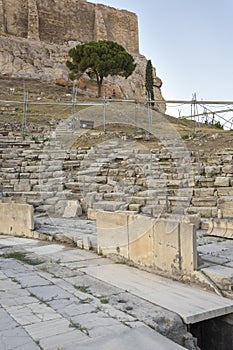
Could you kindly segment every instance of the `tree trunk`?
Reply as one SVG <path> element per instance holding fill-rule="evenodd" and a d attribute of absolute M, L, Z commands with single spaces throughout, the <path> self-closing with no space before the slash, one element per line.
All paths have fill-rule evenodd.
<path fill-rule="evenodd" d="M 97 79 L 98 93 L 98 97 L 102 97 L 102 89 L 103 77 L 99 77 L 97 74 Z"/>
<path fill-rule="evenodd" d="M 98 97 L 101 97 L 102 95 L 102 84 L 99 82 L 97 82 L 98 88 Z"/>

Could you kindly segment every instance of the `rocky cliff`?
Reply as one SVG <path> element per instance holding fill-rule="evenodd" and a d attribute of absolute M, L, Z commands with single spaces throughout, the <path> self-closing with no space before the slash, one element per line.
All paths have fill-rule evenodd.
<path fill-rule="evenodd" d="M 0 70 L 1 74 L 9 76 L 40 79 L 48 81 L 67 83 L 68 73 L 65 63 L 68 57 L 68 50 L 77 44 L 94 40 L 113 40 L 125 47 L 134 57 L 137 64 L 137 68 L 133 75 L 127 80 L 123 78 L 109 79 L 120 97 L 141 98 L 145 96 L 145 74 L 146 58 L 139 53 L 138 34 L 138 22 L 136 14 L 125 10 L 120 10 L 99 4 L 93 4 L 83 0 L 0 0 Z M 162 99 L 160 88 L 162 84 L 160 79 L 156 76 L 156 72 L 154 69 L 155 93 L 156 99 Z M 111 93 L 111 89 L 106 82 L 107 93 Z M 85 82 L 80 84 L 80 88 L 86 87 Z M 161 110 L 165 111 L 165 105 L 161 106 Z"/>
<path fill-rule="evenodd" d="M 99 4 L 94 4 L 90 3 L 85 0 L 0 0 L 0 27 L 2 32 L 19 37 L 39 40 L 50 43 L 63 44 L 72 41 L 87 42 L 93 40 L 113 40 L 124 46 L 131 53 L 139 53 L 138 40 L 138 22 L 137 17 L 134 13 L 123 10 L 119 10 Z"/>

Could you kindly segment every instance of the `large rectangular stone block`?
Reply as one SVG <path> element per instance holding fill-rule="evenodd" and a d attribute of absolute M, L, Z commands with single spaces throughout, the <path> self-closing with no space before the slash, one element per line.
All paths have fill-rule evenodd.
<path fill-rule="evenodd" d="M 233 218 L 233 196 L 227 196 L 229 197 L 220 198 L 218 201 L 218 209 L 220 209 L 223 218 Z"/>
<path fill-rule="evenodd" d="M 128 226 L 129 248 L 129 259 L 140 265 L 151 267 L 153 266 L 154 252 L 154 221 L 152 218 L 139 215 L 129 215 Z"/>
<path fill-rule="evenodd" d="M 217 198 L 213 196 L 211 197 L 196 197 L 192 198 L 192 205 L 196 207 L 211 207 L 216 206 L 217 202 Z"/>
<path fill-rule="evenodd" d="M 93 204 L 93 209 L 99 210 L 103 210 L 107 211 L 114 212 L 118 210 L 122 210 L 125 204 L 124 202 L 112 201 L 98 201 Z"/>
<path fill-rule="evenodd" d="M 214 196 L 214 194 L 215 188 L 195 188 L 194 191 L 194 195 L 197 197 L 207 197 Z"/>
<path fill-rule="evenodd" d="M 0 203 L 0 233 L 4 234 L 15 235 L 28 235 L 34 228 L 33 211 L 33 207 L 27 204 L 9 203 Z"/>
<path fill-rule="evenodd" d="M 181 268 L 182 272 L 187 273 L 191 273 L 197 269 L 197 242 L 195 226 L 192 224 L 182 222 L 180 225 L 180 250 L 181 264 Z"/>
<path fill-rule="evenodd" d="M 114 213 L 101 211 L 96 214 L 97 234 L 97 243 L 98 251 L 105 255 L 112 254 L 116 254 L 129 259 L 129 252 L 128 245 L 129 247 L 128 226 L 128 215 L 120 213 Z"/>
<path fill-rule="evenodd" d="M 177 273 L 191 274 L 197 267 L 196 231 L 193 224 L 171 219 L 167 220 L 163 219 L 156 220 L 152 218 L 130 213 L 114 213 L 102 211 L 96 213 L 97 227 L 97 235 L 98 251 L 106 255 L 115 254 L 130 260 L 139 265 L 154 268 L 170 274 Z"/>
<path fill-rule="evenodd" d="M 228 177 L 216 177 L 215 181 L 214 186 L 219 187 L 229 187 L 230 183 L 230 178 Z"/>
<path fill-rule="evenodd" d="M 159 269 L 163 271 L 172 273 L 175 272 L 180 271 L 181 267 L 180 254 L 180 239 L 179 235 L 180 231 L 180 222 L 174 221 L 158 220 L 160 221 L 155 222 L 154 229 L 154 262 L 155 268 Z"/>
<path fill-rule="evenodd" d="M 226 238 L 233 239 L 233 223 L 232 219 L 213 219 L 209 221 L 208 235 L 209 235 Z"/>

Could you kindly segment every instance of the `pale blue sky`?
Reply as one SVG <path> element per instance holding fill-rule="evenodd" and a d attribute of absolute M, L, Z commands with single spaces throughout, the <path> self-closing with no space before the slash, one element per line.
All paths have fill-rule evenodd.
<path fill-rule="evenodd" d="M 163 81 L 162 93 L 165 99 L 191 99 L 194 92 L 198 99 L 213 100 L 233 100 L 233 0 L 118 0 L 107 0 L 97 1 L 93 0 L 89 2 L 99 3 L 134 12 L 138 15 L 139 20 L 140 52 L 152 61 L 157 70 L 157 74 Z"/>

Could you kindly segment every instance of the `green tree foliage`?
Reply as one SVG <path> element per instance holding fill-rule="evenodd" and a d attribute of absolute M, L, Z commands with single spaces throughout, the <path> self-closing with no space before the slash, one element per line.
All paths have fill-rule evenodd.
<path fill-rule="evenodd" d="M 71 57 L 71 61 L 66 62 L 67 67 L 69 68 L 71 72 L 69 76 L 72 80 L 77 79 L 85 72 L 92 78 L 96 77 L 95 78 L 97 83 L 98 89 L 98 96 L 100 97 L 102 94 L 102 87 L 103 79 L 109 75 L 114 76 L 119 75 L 128 78 L 132 74 L 135 69 L 136 65 L 132 56 L 120 45 L 115 42 L 111 41 L 92 41 L 87 43 L 78 45 L 69 51 L 69 56 Z"/>
<path fill-rule="evenodd" d="M 223 131 L 224 127 L 221 125 L 220 121 L 218 121 L 213 125 L 218 129 L 222 129 Z"/>
<path fill-rule="evenodd" d="M 152 65 L 151 60 L 149 60 L 147 61 L 146 70 L 146 80 L 145 84 L 147 95 L 149 95 L 152 101 L 154 100 L 154 88 L 153 73 L 153 69 Z"/>

